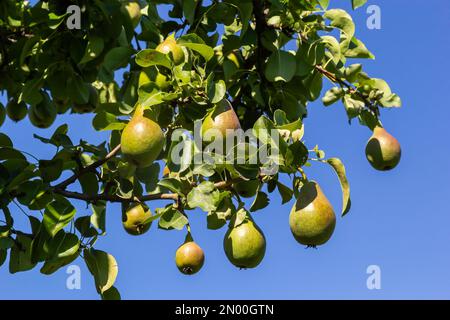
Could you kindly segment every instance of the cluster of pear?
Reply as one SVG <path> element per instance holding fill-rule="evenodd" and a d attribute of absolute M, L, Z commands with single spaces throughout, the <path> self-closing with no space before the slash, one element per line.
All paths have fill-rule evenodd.
<path fill-rule="evenodd" d="M 299 243 L 310 247 L 314 247 L 325 244 L 331 237 L 334 231 L 336 223 L 336 217 L 333 207 L 318 184 L 313 181 L 305 181 L 300 190 L 296 201 L 290 213 L 289 220 L 290 229 L 294 237 Z M 141 105 L 137 105 L 136 109 L 131 119 L 122 132 L 121 141 L 122 153 L 126 160 L 141 169 L 151 165 L 158 157 L 164 146 L 165 139 L 163 130 L 153 117 L 152 112 L 148 111 Z M 241 224 L 228 228 L 223 243 L 224 251 L 229 261 L 238 268 L 254 268 L 260 264 L 264 257 L 266 249 L 266 241 L 263 233 L 249 215 Z M 367 158 L 373 167 L 379 170 L 388 170 L 394 168 L 399 162 L 401 153 L 399 142 L 380 127 L 376 127 L 366 147 Z M 228 100 L 224 99 L 216 105 L 204 118 L 201 129 L 202 138 L 207 143 L 214 141 L 218 135 L 223 139 L 241 127 L 239 119 L 232 106 Z M 190 275 L 198 272 L 204 264 L 205 256 L 200 246 L 189 236 L 183 244 L 176 250 L 175 259 L 177 268 L 184 274 Z M 152 212 L 144 204 L 132 204 L 124 207 L 123 214 L 123 226 L 130 235 L 140 235 L 148 231 L 151 225 Z M 169 37 L 155 49 L 170 56 L 175 64 L 183 63 L 185 57 L 182 49 L 173 37 Z M 260 185 L 260 180 L 252 180 L 235 183 L 233 187 L 238 194 L 245 198 L 254 197 Z M 141 80 L 145 82 L 145 77 L 151 77 L 147 72 L 141 72 Z M 170 175 L 170 170 L 165 166 L 163 176 Z M 160 78 L 156 79 L 163 84 L 167 84 L 167 79 Z"/>

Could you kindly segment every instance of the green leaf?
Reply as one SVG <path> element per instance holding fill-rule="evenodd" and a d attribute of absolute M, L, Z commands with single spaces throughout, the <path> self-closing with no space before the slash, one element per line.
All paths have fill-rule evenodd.
<path fill-rule="evenodd" d="M 104 46 L 104 41 L 102 37 L 94 36 L 89 37 L 89 38 L 85 53 L 82 59 L 79 63 L 80 64 L 84 64 L 95 59 L 99 57 L 99 55 L 103 52 Z"/>
<path fill-rule="evenodd" d="M 119 131 L 124 129 L 126 125 L 125 123 L 118 120 L 116 116 L 113 114 L 107 112 L 101 111 L 97 113 L 92 122 L 92 125 L 96 131 L 112 131 L 117 130 Z"/>
<path fill-rule="evenodd" d="M 355 26 L 351 16 L 345 11 L 341 9 L 332 9 L 325 12 L 324 17 L 331 21 L 330 25 L 341 30 L 341 35 L 340 40 L 341 50 L 344 54 L 347 51 L 355 33 Z"/>
<path fill-rule="evenodd" d="M 197 52 L 207 61 L 209 61 L 214 55 L 214 51 L 210 46 L 206 45 L 202 39 L 198 36 L 194 34 L 188 34 L 181 37 L 177 40 L 177 43 L 196 52 Z"/>
<path fill-rule="evenodd" d="M 94 172 L 87 172 L 79 177 L 79 181 L 82 188 L 83 195 L 84 194 L 91 195 L 95 195 L 99 192 L 99 187 L 96 173 Z"/>
<path fill-rule="evenodd" d="M 0 249 L 0 268 L 3 265 L 6 260 L 7 256 L 7 251 L 2 249 Z"/>
<path fill-rule="evenodd" d="M 31 245 L 32 239 L 25 235 L 18 234 L 16 238 L 15 244 L 12 248 L 10 252 L 9 271 L 12 274 L 19 272 L 27 271 L 33 269 L 36 264 L 31 261 Z"/>
<path fill-rule="evenodd" d="M 294 76 L 297 68 L 295 56 L 288 52 L 280 50 L 273 53 L 269 58 L 267 62 L 265 71 L 265 75 L 268 80 L 272 82 L 280 81 L 289 82 Z"/>
<path fill-rule="evenodd" d="M 322 101 L 325 106 L 329 106 L 333 104 L 342 98 L 345 94 L 344 90 L 342 88 L 338 87 L 333 87 L 325 93 L 324 98 L 323 96 Z"/>
<path fill-rule="evenodd" d="M 128 47 L 115 47 L 106 54 L 103 64 L 103 67 L 107 70 L 111 72 L 120 68 L 122 68 L 126 67 L 129 63 L 131 54 L 133 53 L 133 49 L 132 49 Z"/>
<path fill-rule="evenodd" d="M 167 68 L 171 68 L 171 62 L 168 58 L 167 55 L 160 52 L 154 49 L 147 49 L 140 51 L 136 56 L 136 63 L 140 66 L 145 68 L 148 67 L 156 65 L 163 66 Z"/>
<path fill-rule="evenodd" d="M 91 225 L 91 216 L 82 216 L 84 217 L 80 217 L 75 220 L 75 227 L 80 233 L 83 237 L 90 238 L 95 236 L 99 234 L 98 233 L 96 229 Z"/>
<path fill-rule="evenodd" d="M 94 277 L 96 288 L 99 294 L 103 294 L 113 286 L 116 280 L 118 273 L 118 265 L 116 259 L 112 255 L 100 250 L 92 249 L 85 249 L 83 253 L 84 253 L 84 259 L 88 268 L 90 272 Z"/>
<path fill-rule="evenodd" d="M 159 228 L 161 229 L 170 230 L 174 229 L 178 230 L 182 230 L 188 222 L 188 218 L 178 210 L 173 207 L 173 205 L 169 205 L 162 210 L 157 210 L 157 215 L 161 215 L 159 221 Z"/>
<path fill-rule="evenodd" d="M 288 202 L 292 199 L 293 195 L 293 190 L 292 190 L 283 184 L 277 181 L 277 184 L 278 190 L 282 198 L 282 204 L 284 204 Z"/>
<path fill-rule="evenodd" d="M 375 57 L 360 40 L 354 37 L 353 37 L 350 42 L 348 50 L 345 51 L 345 57 L 350 58 L 371 59 L 375 59 Z"/>
<path fill-rule="evenodd" d="M 215 104 L 219 102 L 225 97 L 226 91 L 226 86 L 224 81 L 220 80 L 216 82 L 214 80 L 214 73 L 212 73 L 208 76 L 207 80 L 206 89 L 208 97 L 211 102 L 211 103 Z"/>
<path fill-rule="evenodd" d="M 105 233 L 106 229 L 106 202 L 96 202 L 98 203 L 94 205 L 91 205 L 92 212 L 93 212 L 90 219 L 91 224 L 96 228 L 100 230 L 104 233 Z"/>
<path fill-rule="evenodd" d="M 342 216 L 345 216 L 349 211 L 351 206 L 350 193 L 350 189 L 348 181 L 346 176 L 346 172 L 345 167 L 341 160 L 337 158 L 331 158 L 327 160 L 327 163 L 330 164 L 335 171 L 338 176 L 341 185 L 343 196 L 343 201 Z"/>
<path fill-rule="evenodd" d="M 198 3 L 199 0 L 184 0 L 183 2 L 182 0 L 183 8 L 183 12 L 186 19 L 192 26 L 193 23 L 195 18 L 195 14 Z"/>
<path fill-rule="evenodd" d="M 39 166 L 40 174 L 44 182 L 51 182 L 57 180 L 60 176 L 62 172 L 63 168 L 63 160 L 59 159 L 54 159 L 52 160 L 40 160 L 39 162 Z"/>
<path fill-rule="evenodd" d="M 54 201 L 47 205 L 44 212 L 43 224 L 49 234 L 53 237 L 71 221 L 75 215 L 76 211 L 75 209 L 69 201 L 62 197 L 57 197 Z"/>
<path fill-rule="evenodd" d="M 165 178 L 158 182 L 159 187 L 160 186 L 166 188 L 171 191 L 178 194 L 183 196 L 184 195 L 183 190 L 184 192 L 182 183 L 178 180 L 174 178 Z"/>
<path fill-rule="evenodd" d="M 250 211 L 250 212 L 254 212 L 264 208 L 268 206 L 270 201 L 266 193 L 264 192 L 258 191 L 254 200 L 251 206 Z"/>
<path fill-rule="evenodd" d="M 352 0 L 352 6 L 354 10 L 366 4 L 367 0 Z"/>
<path fill-rule="evenodd" d="M 215 230 L 219 229 L 225 225 L 228 219 L 234 214 L 236 210 L 230 197 L 226 197 L 228 198 L 224 198 L 216 210 L 209 212 L 207 216 L 207 225 L 208 229 Z"/>
<path fill-rule="evenodd" d="M 196 187 L 191 190 L 187 196 L 188 205 L 192 208 L 198 207 L 202 209 L 203 211 L 208 212 L 212 211 L 216 209 L 216 202 L 218 199 L 220 192 L 216 190 L 213 182 L 208 181 L 204 181 Z"/>
<path fill-rule="evenodd" d="M 348 95 L 345 95 L 343 101 L 344 101 L 344 105 L 348 115 L 349 119 L 351 119 L 359 115 L 363 109 L 365 105 L 363 101 L 355 99 Z"/>
<path fill-rule="evenodd" d="M 54 238 L 49 240 L 45 246 L 50 258 L 45 262 L 40 271 L 43 274 L 49 275 L 54 273 L 60 268 L 72 262 L 79 256 L 80 242 L 78 238 L 75 234 L 67 233 L 60 231 Z"/>
<path fill-rule="evenodd" d="M 323 10 L 327 10 L 327 9 L 329 5 L 329 0 L 318 0 L 318 2 L 322 8 Z"/>

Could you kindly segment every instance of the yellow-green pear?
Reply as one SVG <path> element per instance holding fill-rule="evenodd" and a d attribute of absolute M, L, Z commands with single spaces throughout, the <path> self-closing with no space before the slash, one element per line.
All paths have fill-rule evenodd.
<path fill-rule="evenodd" d="M 244 222 L 236 227 L 228 229 L 224 239 L 224 249 L 227 257 L 232 264 L 241 269 L 254 268 L 258 266 L 264 258 L 266 247 L 266 241 L 264 235 L 257 225 L 252 220 L 245 220 Z"/>
<path fill-rule="evenodd" d="M 15 122 L 18 122 L 22 120 L 26 117 L 28 110 L 27 106 L 23 101 L 19 103 L 14 99 L 11 99 L 7 104 L 6 108 L 6 112 L 9 118 Z"/>
<path fill-rule="evenodd" d="M 83 104 L 75 103 L 73 105 L 72 109 L 74 113 L 78 113 L 81 114 L 93 112 L 97 107 L 99 98 L 97 89 L 91 85 L 89 85 L 89 97 L 88 102 Z"/>
<path fill-rule="evenodd" d="M 138 105 L 133 116 L 122 132 L 121 141 L 121 150 L 127 161 L 128 161 L 138 167 L 148 167 L 155 161 L 163 149 L 164 143 L 164 134 L 160 126 L 156 122 L 149 118 L 144 114 L 144 110 L 142 106 Z"/>
<path fill-rule="evenodd" d="M 49 128 L 54 122 L 56 118 L 57 114 L 57 110 L 54 104 L 49 98 L 47 94 L 43 94 L 43 100 L 39 104 L 30 106 L 28 110 L 28 116 L 30 121 L 34 126 L 42 129 Z"/>
<path fill-rule="evenodd" d="M 400 161 L 401 157 L 401 148 L 400 144 L 397 139 L 387 132 L 384 128 L 378 126 L 374 128 L 373 134 L 367 143 L 365 151 L 367 159 L 372 166 L 374 168 L 381 171 L 385 171 L 390 170 L 396 167 Z"/>
<path fill-rule="evenodd" d="M 129 1 L 125 6 L 126 10 L 128 13 L 132 22 L 134 28 L 136 28 L 138 25 L 140 21 L 142 15 L 141 14 L 141 8 L 138 2 L 134 1 Z"/>
<path fill-rule="evenodd" d="M 213 111 L 208 114 L 203 121 L 201 131 L 203 141 L 208 143 L 214 141 L 218 134 L 224 141 L 235 134 L 235 130 L 241 129 L 239 119 L 233 108 L 231 104 L 227 99 L 223 99 L 214 107 Z"/>
<path fill-rule="evenodd" d="M 183 50 L 180 45 L 178 45 L 173 35 L 171 35 L 168 37 L 161 43 L 156 47 L 156 50 L 162 53 L 166 54 L 170 54 L 175 65 L 179 65 L 185 61 L 185 56 Z"/>
<path fill-rule="evenodd" d="M 296 202 L 291 211 L 289 219 L 290 227 L 292 233 L 295 239 L 300 243 L 310 247 L 314 247 L 326 243 L 330 238 L 335 230 L 336 218 L 334 210 L 332 206 L 317 183 L 313 181 L 309 181 L 304 184 L 301 189 Z"/>
<path fill-rule="evenodd" d="M 202 267 L 204 263 L 205 258 L 203 250 L 196 243 L 192 241 L 188 241 L 179 247 L 176 252 L 175 259 L 176 265 L 180 272 L 187 275 L 192 275 L 198 272 Z"/>
<path fill-rule="evenodd" d="M 127 233 L 134 235 L 142 235 L 148 231 L 152 223 L 147 221 L 152 215 L 150 209 L 141 204 L 137 203 L 132 203 L 134 204 L 129 205 L 125 208 L 124 213 L 122 217 L 123 226 Z"/>

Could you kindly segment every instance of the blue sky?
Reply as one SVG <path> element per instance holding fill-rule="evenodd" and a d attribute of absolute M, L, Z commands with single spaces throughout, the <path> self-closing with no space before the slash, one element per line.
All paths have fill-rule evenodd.
<path fill-rule="evenodd" d="M 448 121 L 450 114 L 447 95 L 450 85 L 448 74 L 450 69 L 448 31 L 450 27 L 450 2 L 436 0 L 428 2 L 426 16 L 422 0 L 368 1 L 380 6 L 382 14 L 382 30 L 367 30 L 365 7 L 354 13 L 358 35 L 376 56 L 376 61 L 365 61 L 365 70 L 373 76 L 384 78 L 402 98 L 404 108 L 382 112 L 384 126 L 402 142 L 403 153 L 400 165 L 393 171 L 385 173 L 373 171 L 364 156 L 364 146 L 371 132 L 355 123 L 349 127 L 342 104 L 326 108 L 319 101 L 309 106 L 309 116 L 305 123 L 306 130 L 305 139 L 308 146 L 318 145 L 327 152 L 327 156 L 338 156 L 345 162 L 352 191 L 352 211 L 344 218 L 339 218 L 334 235 L 328 244 L 316 250 L 307 250 L 297 244 L 290 234 L 288 218 L 293 201 L 283 207 L 279 196 L 274 194 L 269 207 L 254 214 L 254 218 L 267 237 L 267 255 L 258 269 L 241 271 L 229 264 L 222 249 L 223 236 L 226 230 L 212 231 L 206 229 L 206 214 L 200 211 L 189 212 L 194 235 L 206 254 L 206 264 L 199 274 L 188 278 L 180 274 L 174 264 L 174 252 L 184 239 L 184 232 L 158 230 L 155 225 L 142 237 L 130 237 L 122 230 L 119 205 L 109 205 L 107 221 L 107 235 L 98 241 L 97 248 L 112 253 L 119 263 L 119 274 L 116 284 L 124 299 L 315 299 L 450 298 L 450 211 L 448 207 L 450 188 Z M 76 260 L 82 271 L 81 290 L 67 290 L 66 285 L 65 268 L 50 277 L 39 274 L 39 267 L 30 272 L 9 275 L 6 264 L 0 268 L 0 299 L 98 299 L 93 281 L 82 260 Z M 90 125 L 91 116 L 60 116 L 54 126 L 47 130 L 36 129 L 26 121 L 15 124 L 8 120 L 0 130 L 13 137 L 16 147 L 42 157 L 50 157 L 54 150 L 32 138 L 32 134 L 49 135 L 59 124 L 68 123 L 73 140 L 86 139 L 93 142 L 100 142 L 107 138 L 107 134 L 95 132 Z M 315 164 L 306 173 L 318 182 L 338 212 L 341 205 L 341 194 L 338 179 L 326 165 Z M 368 290 L 366 286 L 366 267 L 377 264 L 381 269 L 381 290 Z M 12 207 L 18 223 L 25 223 L 25 216 Z M 78 214 L 84 215 L 88 213 L 84 203 L 77 203 Z M 151 208 L 161 207 L 164 203 L 153 202 Z M 347 1 L 338 1 L 348 10 Z"/>

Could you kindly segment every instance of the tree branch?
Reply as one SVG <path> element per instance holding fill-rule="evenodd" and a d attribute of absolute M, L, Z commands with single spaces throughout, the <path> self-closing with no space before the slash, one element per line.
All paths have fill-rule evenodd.
<path fill-rule="evenodd" d="M 81 169 L 70 177 L 52 188 L 52 189 L 57 190 L 63 190 L 68 186 L 73 183 L 81 176 L 88 172 L 92 171 L 101 166 L 115 156 L 120 150 L 121 146 L 120 144 L 114 148 L 106 157 L 95 162 L 88 166 Z"/>
<path fill-rule="evenodd" d="M 140 196 L 136 196 L 132 198 L 123 198 L 116 195 L 109 195 L 104 193 L 96 195 L 91 195 L 74 192 L 59 188 L 52 190 L 56 193 L 68 198 L 86 201 L 89 202 L 105 201 L 112 202 L 117 202 L 121 203 L 133 201 L 140 202 L 144 202 L 158 200 L 166 200 L 179 201 L 179 195 L 174 193 L 162 193 Z M 230 187 L 235 183 L 245 181 L 245 179 L 237 178 L 226 181 L 221 181 L 214 184 L 215 188 L 220 189 L 226 189 Z"/>
<path fill-rule="evenodd" d="M 367 108 L 371 111 L 377 116 L 379 115 L 379 111 L 377 107 L 360 92 L 351 84 L 339 78 L 335 75 L 322 67 L 323 66 L 317 65 L 316 64 L 315 69 L 324 75 L 333 82 L 337 83 L 346 88 L 352 93 L 356 94 L 365 104 Z"/>

